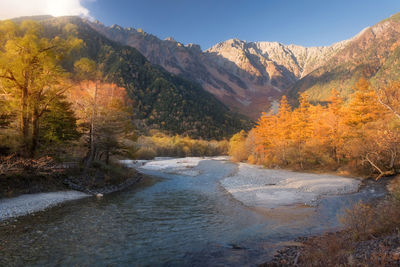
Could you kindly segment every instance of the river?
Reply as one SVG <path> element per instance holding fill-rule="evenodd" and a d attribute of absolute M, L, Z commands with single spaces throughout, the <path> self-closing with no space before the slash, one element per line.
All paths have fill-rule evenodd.
<path fill-rule="evenodd" d="M 98 199 L 90 198 L 73 201 L 37 214 L 23 217 L 0 226 L 0 266 L 201 266 L 254 266 L 269 259 L 275 250 L 294 238 L 339 229 L 337 217 L 345 208 L 360 200 L 370 200 L 383 196 L 386 192 L 382 185 L 374 184 L 363 186 L 358 193 L 339 196 L 332 196 L 321 199 L 317 208 L 298 205 L 265 210 L 248 207 L 233 198 L 219 183 L 221 179 L 235 172 L 238 166 L 233 163 L 216 160 L 200 161 L 199 167 L 201 174 L 195 177 L 147 170 L 147 174 L 157 178 L 147 180 L 139 186 Z"/>

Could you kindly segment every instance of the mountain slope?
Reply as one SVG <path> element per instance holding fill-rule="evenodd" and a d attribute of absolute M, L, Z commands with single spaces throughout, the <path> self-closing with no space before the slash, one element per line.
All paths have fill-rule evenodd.
<path fill-rule="evenodd" d="M 139 52 L 134 48 L 122 45 L 105 37 L 90 27 L 85 20 L 77 17 L 60 17 L 41 20 L 48 35 L 53 36 L 62 35 L 67 28 L 86 43 L 85 47 L 75 56 L 75 60 L 81 57 L 87 57 L 94 60 L 103 67 L 107 82 L 115 83 L 127 90 L 128 94 L 134 101 L 134 107 L 136 114 L 136 119 L 140 119 L 142 123 L 151 128 L 157 128 L 179 134 L 187 134 L 193 137 L 212 138 L 221 138 L 229 135 L 246 126 L 247 121 L 241 119 L 229 111 L 227 107 L 210 94 L 204 90 L 197 84 L 169 73 L 162 68 L 152 64 Z M 65 67 L 72 72 L 72 58 L 69 62 L 65 62 Z"/>
<path fill-rule="evenodd" d="M 136 48 L 154 64 L 159 64 L 172 73 L 178 74 L 186 78 L 200 83 L 205 89 L 213 94 L 228 106 L 252 117 L 257 118 L 261 112 L 269 109 L 271 103 L 279 99 L 286 89 L 291 87 L 299 79 L 321 65 L 326 59 L 345 46 L 346 41 L 335 44 L 329 47 L 315 47 L 309 48 L 293 45 L 285 45 L 275 42 L 262 42 L 248 43 L 244 41 L 233 39 L 220 43 L 203 52 L 198 45 L 184 45 L 170 38 L 163 40 L 139 30 L 131 28 L 123 28 L 117 25 L 107 27 L 99 22 L 89 24 L 95 29 L 111 39 Z"/>
<path fill-rule="evenodd" d="M 275 42 L 249 42 L 233 39 L 222 42 L 205 51 L 201 50 L 199 46 L 191 44 L 184 45 L 170 38 L 162 40 L 139 29 L 125 28 L 115 25 L 107 27 L 98 22 L 90 24 L 93 28 L 114 40 L 136 48 L 154 64 L 159 64 L 171 72 L 197 82 L 228 106 L 254 118 L 258 117 L 261 111 L 266 111 L 284 94 L 289 95 L 292 99 L 296 99 L 299 92 L 307 92 L 312 101 L 323 101 L 328 97 L 332 88 L 341 91 L 343 96 L 349 95 L 356 80 L 362 77 L 370 78 L 372 83 L 378 85 L 389 80 L 399 78 L 400 74 L 398 57 L 400 13 L 371 27 L 366 28 L 353 38 L 324 47 L 305 47 L 294 45 L 285 45 Z"/>
<path fill-rule="evenodd" d="M 336 88 L 345 97 L 352 93 L 355 82 L 362 77 L 370 79 L 373 85 L 380 86 L 392 80 L 400 78 L 400 66 L 399 62 L 400 50 L 400 13 L 365 29 L 353 38 L 340 50 L 325 63 L 301 79 L 289 90 L 289 94 L 294 97 L 300 92 L 306 92 L 310 96 L 310 100 L 319 101 L 326 99 L 329 95 L 332 88 Z"/>

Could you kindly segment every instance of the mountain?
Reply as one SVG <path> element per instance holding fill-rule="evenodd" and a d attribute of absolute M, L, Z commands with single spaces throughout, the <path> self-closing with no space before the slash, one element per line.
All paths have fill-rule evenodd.
<path fill-rule="evenodd" d="M 373 84 L 380 83 L 388 78 L 396 78 L 399 73 L 398 69 L 393 69 L 393 64 L 397 64 L 398 54 L 397 47 L 399 43 L 399 13 L 383 21 L 372 27 L 366 28 L 353 38 L 324 47 L 304 47 L 296 45 L 286 45 L 275 42 L 249 42 L 233 39 L 222 42 L 202 52 L 198 45 L 192 44 L 185 45 L 170 38 L 162 40 L 153 35 L 146 33 L 142 29 L 125 28 L 115 25 L 108 27 L 99 22 L 89 23 L 92 27 L 111 39 L 138 49 L 150 62 L 163 66 L 168 71 L 199 83 L 207 90 L 232 109 L 236 110 L 253 118 L 257 118 L 262 111 L 266 111 L 278 101 L 283 94 L 288 95 L 293 99 L 297 98 L 299 92 L 307 92 L 313 101 L 322 101 L 328 97 L 332 88 L 336 88 L 345 96 L 349 95 L 356 80 L 363 76 L 370 78 Z"/>
<path fill-rule="evenodd" d="M 267 111 L 282 95 L 300 79 L 321 65 L 329 58 L 346 45 L 347 41 L 337 43 L 329 47 L 314 47 L 308 48 L 295 45 L 285 45 L 275 42 L 247 42 L 236 39 L 227 40 L 216 45 L 203 52 L 198 45 L 192 44 L 185 45 L 170 38 L 162 40 L 153 35 L 146 33 L 142 29 L 125 28 L 115 25 L 108 27 L 97 21 L 89 24 L 98 31 L 111 39 L 138 49 L 151 62 L 162 66 L 168 71 L 199 83 L 209 92 L 213 94 L 225 104 L 234 109 L 253 118 L 257 118 L 262 111 Z"/>
<path fill-rule="evenodd" d="M 360 77 L 367 77 L 373 85 L 379 86 L 391 80 L 400 78 L 399 58 L 400 54 L 400 13 L 363 30 L 353 38 L 324 47 L 304 47 L 296 45 L 286 45 L 275 42 L 250 42 L 234 39 L 219 43 L 204 51 L 198 45 L 192 44 L 185 45 L 170 38 L 162 40 L 139 29 L 125 28 L 115 25 L 108 27 L 97 21 L 93 22 L 75 17 L 53 18 L 41 17 L 42 21 L 59 25 L 74 24 L 77 28 L 79 37 L 85 41 L 88 48 L 81 54 L 96 60 L 99 64 L 105 60 L 109 79 L 126 88 L 136 103 L 137 117 L 146 125 L 152 128 L 156 127 L 173 132 L 205 137 L 226 135 L 246 124 L 234 111 L 255 119 L 263 112 L 276 107 L 281 95 L 286 95 L 294 101 L 300 92 L 306 92 L 312 102 L 323 102 L 329 95 L 332 88 L 336 88 L 345 98 L 352 92 L 354 84 Z M 112 57 L 108 55 L 107 49 L 111 49 Z M 167 96 L 161 94 L 167 92 Z"/>
<path fill-rule="evenodd" d="M 336 88 L 345 97 L 352 93 L 355 82 L 362 77 L 369 79 L 373 85 L 379 87 L 390 81 L 400 79 L 400 13 L 382 21 L 371 27 L 365 29 L 346 43 L 344 47 L 336 52 L 330 59 L 295 83 L 289 90 L 288 94 L 293 97 L 300 92 L 307 92 L 311 100 L 316 101 L 320 101 L 326 99 L 329 95 L 332 88 Z"/>
<path fill-rule="evenodd" d="M 103 67 L 103 71 L 107 82 L 116 84 L 125 89 L 134 102 L 135 117 L 145 128 L 166 130 L 171 133 L 189 135 L 193 137 L 210 138 L 220 138 L 229 136 L 239 130 L 248 127 L 249 123 L 247 119 L 232 112 L 222 103 L 198 84 L 168 72 L 161 67 L 150 63 L 138 50 L 109 39 L 93 29 L 86 20 L 76 17 L 59 17 L 55 18 L 43 17 L 34 18 L 40 21 L 44 26 L 46 34 L 50 37 L 62 36 L 68 31 L 84 41 L 85 45 L 75 56 L 64 63 L 66 70 L 73 71 L 73 61 L 83 57 L 87 57 L 93 60 Z"/>
<path fill-rule="evenodd" d="M 285 45 L 275 42 L 251 42 L 249 43 L 235 39 L 220 43 L 206 51 L 208 55 L 212 55 L 212 59 L 218 66 L 226 71 L 238 76 L 245 83 L 247 90 L 242 93 L 246 96 L 249 102 L 249 108 L 254 108 L 252 104 L 255 101 L 260 101 L 259 97 L 263 97 L 276 102 L 283 94 L 299 80 L 323 64 L 328 59 L 345 46 L 348 41 L 340 42 L 328 47 L 310 47 L 310 48 L 294 45 Z M 260 111 L 265 110 L 266 106 Z"/>

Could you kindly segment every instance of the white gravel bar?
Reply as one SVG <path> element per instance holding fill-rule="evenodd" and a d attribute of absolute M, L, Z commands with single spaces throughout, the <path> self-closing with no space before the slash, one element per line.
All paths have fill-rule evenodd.
<path fill-rule="evenodd" d="M 220 183 L 233 197 L 247 206 L 253 207 L 270 208 L 300 204 L 313 205 L 318 204 L 318 200 L 323 196 L 347 194 L 357 192 L 361 183 L 360 180 L 333 175 L 323 174 L 314 174 L 294 172 L 285 170 L 280 170 L 266 169 L 260 166 L 252 165 L 244 163 L 239 163 L 236 172 L 229 176 L 220 178 Z M 218 176 L 218 165 L 211 164 L 211 161 L 228 161 L 229 157 L 188 157 L 186 158 L 156 158 L 155 160 L 127 161 L 122 162 L 128 166 L 141 170 L 185 176 L 194 178 L 202 174 L 214 175 Z M 198 167 L 200 162 L 202 162 L 202 168 Z"/>
<path fill-rule="evenodd" d="M 195 157 L 187 157 L 185 158 L 177 158 L 151 161 L 142 166 L 141 169 L 154 171 L 158 171 L 167 173 L 187 176 L 194 177 L 200 175 L 200 171 L 194 168 L 205 158 Z"/>
<path fill-rule="evenodd" d="M 67 201 L 74 200 L 91 196 L 87 194 L 77 191 L 60 191 L 58 192 L 43 193 L 33 194 L 27 194 L 12 198 L 0 199 L 0 221 L 8 219 L 15 217 L 27 215 L 36 212 L 41 211 Z"/>
<path fill-rule="evenodd" d="M 149 161 L 143 166 L 142 167 L 143 169 L 160 171 L 165 170 L 174 170 L 179 171 L 177 170 L 192 168 L 198 165 L 200 161 L 204 160 L 204 158 L 196 157 L 188 157 L 184 158 L 177 158 L 162 160 Z"/>
<path fill-rule="evenodd" d="M 225 178 L 221 180 L 221 185 L 239 201 L 248 206 L 268 208 L 275 208 L 281 206 L 293 205 L 298 204 L 314 205 L 321 196 L 346 194 L 357 192 L 361 183 L 360 180 L 333 175 L 301 173 L 282 170 L 277 170 L 265 169 L 261 167 L 243 163 L 239 163 L 238 171 L 233 175 Z"/>

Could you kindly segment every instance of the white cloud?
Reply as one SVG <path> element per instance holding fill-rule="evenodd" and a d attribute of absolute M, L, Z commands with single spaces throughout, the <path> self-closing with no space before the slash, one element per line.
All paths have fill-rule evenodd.
<path fill-rule="evenodd" d="M 6 19 L 18 17 L 22 16 L 45 15 L 61 16 L 70 15 L 75 15 L 87 17 L 91 18 L 89 10 L 82 5 L 83 0 L 0 0 L 0 19 Z"/>

